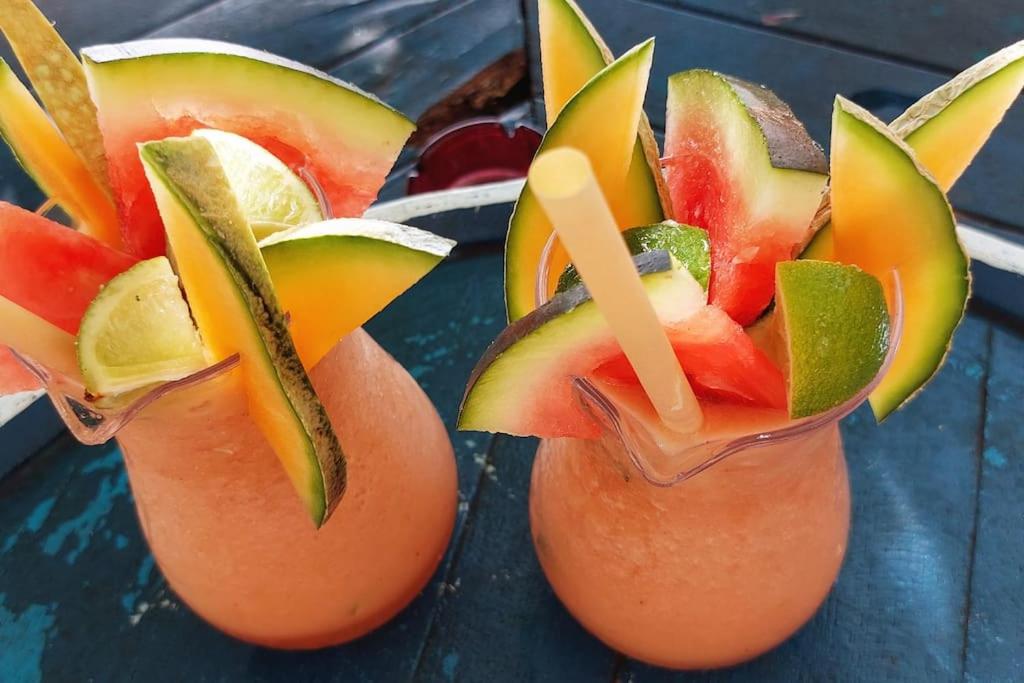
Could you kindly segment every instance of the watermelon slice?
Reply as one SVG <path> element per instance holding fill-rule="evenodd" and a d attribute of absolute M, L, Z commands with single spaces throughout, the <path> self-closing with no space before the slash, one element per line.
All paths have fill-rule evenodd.
<path fill-rule="evenodd" d="M 809 239 L 811 220 L 820 202 L 827 178 L 827 166 L 822 149 L 814 143 L 788 106 L 765 87 L 702 69 L 678 73 L 669 78 L 665 154 L 665 169 L 676 220 L 708 230 L 712 253 L 710 300 L 743 326 L 753 322 L 773 298 L 775 263 L 794 258 L 795 252 Z"/>
<path fill-rule="evenodd" d="M 639 386 L 639 382 L 600 312 L 582 285 L 560 294 L 506 328 L 488 349 L 471 376 L 459 419 L 460 429 L 554 438 L 559 437 L 596 438 L 601 430 L 573 396 L 573 379 L 579 377 L 626 389 Z M 634 258 L 645 288 L 696 394 L 703 400 L 777 409 L 786 408 L 785 378 L 764 353 L 757 349 L 741 327 L 719 308 L 690 300 L 696 285 L 691 275 L 665 251 L 649 251 Z"/>
<path fill-rule="evenodd" d="M 164 230 L 136 150 L 136 143 L 173 136 L 183 136 L 200 127 L 231 131 L 257 142 L 298 172 L 310 174 L 322 189 L 334 217 L 359 217 L 374 199 L 415 124 L 370 95 L 305 65 L 241 46 L 205 40 L 161 39 L 87 48 L 82 52 L 90 90 L 97 107 L 126 246 L 134 254 L 144 259 L 166 253 Z"/>
<path fill-rule="evenodd" d="M 60 225 L 46 218 L 5 202 L 0 202 L 0 295 L 70 334 L 76 334 L 82 315 L 101 287 L 113 277 L 136 263 L 136 259 L 113 249 L 93 238 Z"/>

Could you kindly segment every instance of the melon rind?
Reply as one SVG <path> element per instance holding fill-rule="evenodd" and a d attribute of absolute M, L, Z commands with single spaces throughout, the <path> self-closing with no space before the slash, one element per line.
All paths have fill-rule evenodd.
<path fill-rule="evenodd" d="M 833 114 L 831 154 L 831 185 L 832 221 L 837 261 L 854 264 L 878 278 L 886 289 L 890 310 L 893 306 L 891 271 L 897 268 L 904 302 L 901 341 L 892 364 L 869 400 L 879 422 L 910 399 L 934 376 L 948 353 L 955 329 L 962 319 L 971 287 L 967 256 L 957 237 L 955 219 L 945 194 L 936 181 L 917 160 L 911 147 L 868 111 L 838 95 Z"/>
<path fill-rule="evenodd" d="M 346 460 L 330 421 L 297 354 L 260 251 L 211 144 L 201 137 L 171 138 L 142 145 L 139 151 L 163 217 L 176 267 L 202 340 L 215 363 L 238 353 L 241 359 L 240 367 L 251 417 L 267 438 L 317 528 L 323 524 L 340 501 L 346 486 Z"/>

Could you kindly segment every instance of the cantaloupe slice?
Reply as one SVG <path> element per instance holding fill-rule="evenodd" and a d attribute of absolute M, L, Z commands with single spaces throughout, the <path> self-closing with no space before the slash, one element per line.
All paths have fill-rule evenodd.
<path fill-rule="evenodd" d="M 1019 41 L 982 60 L 919 100 L 889 125 L 890 129 L 913 149 L 919 163 L 930 172 L 942 190 L 948 192 L 973 160 L 1024 87 L 1024 41 Z M 831 228 L 826 224 L 802 252 L 801 258 L 831 260 L 835 258 Z"/>
<path fill-rule="evenodd" d="M 33 178 L 44 193 L 59 204 L 74 220 L 78 229 L 114 248 L 121 249 L 122 245 L 115 206 L 103 187 L 97 182 L 86 165 L 71 148 L 43 110 L 6 62 L 0 59 L 0 133 L 25 171 Z"/>
<path fill-rule="evenodd" d="M 969 290 L 968 260 L 957 238 L 952 210 L 941 187 L 916 160 L 912 149 L 869 112 L 842 97 L 837 97 L 833 116 L 831 154 L 831 195 L 835 253 L 841 262 L 854 264 L 878 278 L 886 288 L 890 311 L 894 307 L 891 272 L 898 269 L 904 300 L 903 336 L 893 362 L 882 381 L 869 398 L 876 417 L 881 420 L 912 397 L 938 370 L 948 350 L 952 336 L 964 313 Z"/>
<path fill-rule="evenodd" d="M 632 159 L 642 107 L 653 56 L 654 42 L 650 40 L 635 47 L 599 73 L 565 105 L 543 139 L 538 153 L 563 146 L 575 147 L 587 155 L 603 192 L 621 229 L 659 222 L 662 208 L 655 202 L 640 206 L 625 191 L 625 181 Z M 505 274 L 506 304 L 510 321 L 517 320 L 535 308 L 535 284 L 543 250 L 554 230 L 527 184 L 520 196 L 510 220 L 505 252 Z M 549 263 L 549 292 L 553 292 L 560 274 L 569 261 L 564 249 L 557 244 Z"/>
<path fill-rule="evenodd" d="M 574 0 L 539 0 L 538 5 L 541 61 L 547 123 L 552 125 L 565 104 L 592 78 L 606 66 L 614 61 L 613 53 Z M 664 217 L 672 218 L 671 200 L 661 170 L 658 146 L 646 114 L 642 114 L 639 126 L 638 137 L 623 191 L 627 198 L 644 207 L 649 207 L 655 201 L 660 202 Z"/>

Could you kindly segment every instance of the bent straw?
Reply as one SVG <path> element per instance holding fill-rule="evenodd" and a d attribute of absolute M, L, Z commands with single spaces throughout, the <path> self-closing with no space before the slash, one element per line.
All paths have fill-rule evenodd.
<path fill-rule="evenodd" d="M 588 158 L 577 149 L 559 148 L 539 155 L 532 163 L 528 177 L 528 184 L 543 208 L 597 306 L 607 321 L 659 416 L 668 427 L 678 432 L 693 432 L 699 429 L 703 421 L 701 409 L 666 335 L 649 300 L 605 198 L 598 185 Z"/>

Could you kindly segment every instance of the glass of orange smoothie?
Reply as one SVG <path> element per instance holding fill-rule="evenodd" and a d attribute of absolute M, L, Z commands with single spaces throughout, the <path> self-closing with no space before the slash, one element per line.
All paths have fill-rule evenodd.
<path fill-rule="evenodd" d="M 694 669 L 728 666 L 750 659 L 780 644 L 809 619 L 827 596 L 839 572 L 847 544 L 851 499 L 838 421 L 861 405 L 888 368 L 884 364 L 877 379 L 844 404 L 808 419 L 791 420 L 785 411 L 703 402 L 703 426 L 697 433 L 678 435 L 662 428 L 640 389 L 595 376 L 574 379 L 574 397 L 602 430 L 597 439 L 542 439 L 534 461 L 529 501 L 532 536 L 539 561 L 557 596 L 580 623 L 609 646 L 633 658 L 669 668 Z M 549 247 L 538 271 L 537 305 L 547 303 Z M 899 295 L 893 317 L 889 361 L 897 348 L 901 320 Z"/>
<path fill-rule="evenodd" d="M 44 378 L 69 427 L 83 442 L 101 442 L 114 435 L 122 451 L 141 526 L 157 563 L 174 592 L 202 618 L 232 636 L 265 646 L 293 649 L 319 648 L 352 640 L 387 622 L 421 591 L 442 558 L 453 527 L 457 498 L 456 467 L 448 435 L 433 405 L 412 377 L 361 328 L 342 339 L 310 373 L 314 386 L 341 438 L 348 462 L 349 488 L 335 512 L 319 530 L 314 527 L 272 449 L 249 415 L 239 372 L 230 362 L 207 377 L 163 387 L 153 402 L 142 396 L 134 408 L 105 415 L 89 409 L 71 383 L 32 365 Z"/>

